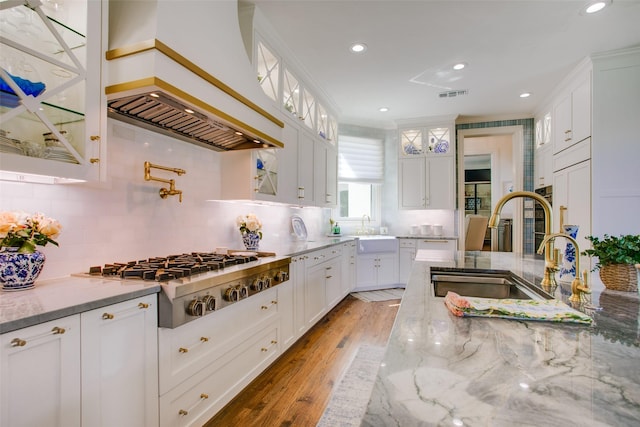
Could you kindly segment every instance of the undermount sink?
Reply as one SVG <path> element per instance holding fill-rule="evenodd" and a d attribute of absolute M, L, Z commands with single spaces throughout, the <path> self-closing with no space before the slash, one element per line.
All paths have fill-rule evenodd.
<path fill-rule="evenodd" d="M 361 254 L 391 252 L 398 252 L 398 242 L 396 236 L 380 235 L 358 235 L 357 252 Z"/>
<path fill-rule="evenodd" d="M 508 271 L 496 270 L 436 269 L 431 268 L 431 280 L 435 297 L 445 297 L 447 292 L 451 291 L 463 296 L 502 299 L 528 299 L 537 300 L 554 299 L 550 295 L 521 278 Z"/>

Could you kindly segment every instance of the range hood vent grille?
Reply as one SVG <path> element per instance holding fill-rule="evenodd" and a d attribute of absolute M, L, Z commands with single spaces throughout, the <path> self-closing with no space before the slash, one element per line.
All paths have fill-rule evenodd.
<path fill-rule="evenodd" d="M 108 100 L 108 109 L 110 117 L 134 124 L 142 126 L 150 130 L 158 132 L 217 151 L 227 151 L 232 150 L 270 147 L 270 145 L 214 119 L 183 104 L 162 92 L 152 92 Z"/>

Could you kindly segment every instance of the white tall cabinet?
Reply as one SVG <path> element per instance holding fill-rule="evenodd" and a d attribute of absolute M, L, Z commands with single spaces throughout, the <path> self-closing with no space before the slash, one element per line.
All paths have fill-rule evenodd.
<path fill-rule="evenodd" d="M 400 209 L 455 209 L 455 163 L 454 118 L 444 121 L 431 123 L 404 125 L 399 128 L 399 163 L 398 196 Z"/>

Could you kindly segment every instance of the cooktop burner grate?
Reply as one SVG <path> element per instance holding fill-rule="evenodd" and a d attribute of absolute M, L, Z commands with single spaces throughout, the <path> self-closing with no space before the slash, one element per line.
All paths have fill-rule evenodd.
<path fill-rule="evenodd" d="M 243 264 L 258 260 L 258 255 L 224 255 L 213 253 L 192 252 L 164 257 L 155 257 L 143 260 L 130 261 L 125 263 L 109 263 L 102 266 L 90 267 L 89 275 L 100 275 L 104 277 L 117 277 L 123 279 L 137 279 L 157 281 L 167 281 L 210 271 L 216 271 L 232 265 Z"/>

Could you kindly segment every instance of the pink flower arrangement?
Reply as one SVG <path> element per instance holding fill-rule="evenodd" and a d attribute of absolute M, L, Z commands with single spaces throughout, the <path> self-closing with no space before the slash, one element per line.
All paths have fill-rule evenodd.
<path fill-rule="evenodd" d="M 17 248 L 18 253 L 31 253 L 35 252 L 37 246 L 44 246 L 49 243 L 59 246 L 57 242 L 53 240 L 59 235 L 62 228 L 61 224 L 57 220 L 46 217 L 42 213 L 31 214 L 15 211 L 5 211 L 0 213 L 0 247 L 5 248 Z"/>

